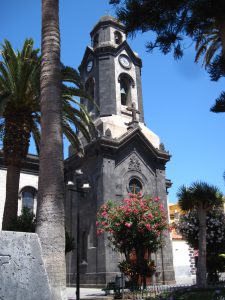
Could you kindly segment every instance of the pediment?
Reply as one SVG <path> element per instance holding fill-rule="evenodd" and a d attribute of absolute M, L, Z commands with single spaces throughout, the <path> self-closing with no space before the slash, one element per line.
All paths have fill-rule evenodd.
<path fill-rule="evenodd" d="M 154 174 L 154 172 L 151 166 L 145 162 L 145 161 L 139 153 L 135 150 L 133 150 L 129 155 L 116 162 L 115 168 L 117 168 L 121 165 L 123 169 L 123 173 L 128 173 L 126 172 L 133 173 L 137 173 L 142 174 L 146 173 L 146 169 L 148 169 L 153 176 Z"/>

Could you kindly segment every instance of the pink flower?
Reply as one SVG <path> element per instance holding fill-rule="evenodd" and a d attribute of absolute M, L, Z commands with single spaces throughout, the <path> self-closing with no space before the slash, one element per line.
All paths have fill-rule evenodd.
<path fill-rule="evenodd" d="M 149 213 L 148 216 L 149 219 L 153 219 L 153 217 L 151 213 Z"/>
<path fill-rule="evenodd" d="M 108 214 L 106 213 L 108 212 L 104 211 L 102 212 L 102 216 L 104 216 Z"/>
<path fill-rule="evenodd" d="M 145 224 L 145 226 L 148 230 L 149 232 L 151 228 L 150 224 Z"/>
<path fill-rule="evenodd" d="M 128 222 L 130 223 L 126 222 L 125 225 L 126 227 L 130 228 L 132 226 L 132 222 Z"/>

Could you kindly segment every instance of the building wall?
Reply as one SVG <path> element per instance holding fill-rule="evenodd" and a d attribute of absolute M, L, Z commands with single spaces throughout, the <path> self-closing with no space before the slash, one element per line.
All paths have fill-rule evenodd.
<path fill-rule="evenodd" d="M 175 279 L 177 284 L 193 283 L 193 281 L 195 278 L 195 276 L 192 276 L 191 270 L 190 253 L 190 248 L 185 240 L 173 240 L 172 244 L 173 254 L 173 258 L 175 275 Z"/>
<path fill-rule="evenodd" d="M 20 176 L 19 190 L 18 199 L 18 216 L 21 212 L 22 204 L 22 200 L 20 196 L 19 198 L 20 192 L 24 187 L 32 187 L 36 189 L 37 191 L 38 185 L 38 175 L 29 174 L 24 172 L 22 172 Z M 2 228 L 2 222 L 4 209 L 6 193 L 6 177 L 7 171 L 4 169 L 0 169 L 0 231 Z M 37 202 L 35 197 L 34 202 L 34 213 L 36 212 Z"/>

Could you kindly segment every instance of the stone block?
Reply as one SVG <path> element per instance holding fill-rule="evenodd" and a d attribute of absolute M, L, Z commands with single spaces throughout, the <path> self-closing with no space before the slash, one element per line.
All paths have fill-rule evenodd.
<path fill-rule="evenodd" d="M 13 232 L 1 231 L 0 234 L 0 300 L 45 300 L 50 299 L 50 289 L 47 274 L 42 259 L 40 242 L 37 234 L 33 233 Z"/>

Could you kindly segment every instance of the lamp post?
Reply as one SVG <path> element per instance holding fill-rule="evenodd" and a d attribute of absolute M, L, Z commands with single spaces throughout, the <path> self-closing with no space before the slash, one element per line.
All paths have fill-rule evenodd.
<path fill-rule="evenodd" d="M 68 181 L 67 185 L 69 190 L 77 193 L 77 209 L 76 216 L 77 220 L 76 227 L 77 232 L 76 241 L 77 246 L 76 261 L 77 276 L 76 277 L 76 299 L 79 300 L 80 300 L 80 248 L 79 250 L 80 246 L 80 194 L 85 192 L 84 190 L 90 189 L 90 187 L 89 183 L 83 183 L 81 187 L 80 182 L 81 184 L 80 179 L 77 178 L 76 180 L 76 184 L 73 182 L 72 181 Z M 75 173 L 77 175 L 81 175 L 83 174 L 81 170 L 76 170 Z"/>

